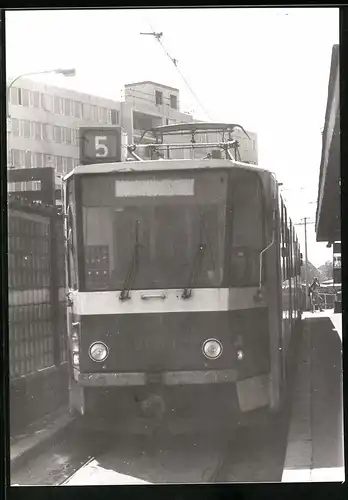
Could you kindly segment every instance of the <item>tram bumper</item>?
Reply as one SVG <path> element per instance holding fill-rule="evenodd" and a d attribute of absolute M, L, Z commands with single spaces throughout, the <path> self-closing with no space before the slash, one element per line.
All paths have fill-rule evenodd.
<path fill-rule="evenodd" d="M 85 387 L 93 387 L 120 386 L 118 387 L 133 386 L 162 385 L 167 386 L 180 385 L 223 383 L 236 382 L 238 374 L 236 369 L 226 369 L 224 370 L 168 371 L 155 373 L 141 372 L 130 372 L 122 373 L 118 372 L 112 373 L 80 373 L 76 370 L 74 374 L 75 380 L 81 385 Z"/>
<path fill-rule="evenodd" d="M 127 373 L 79 374 L 78 383 L 84 399 L 84 413 L 104 418 L 102 427 L 106 427 L 106 420 L 116 429 L 138 433 L 152 433 L 154 428 L 163 426 L 172 433 L 180 433 L 201 428 L 205 430 L 211 429 L 215 426 L 236 426 L 259 420 L 258 412 L 268 410 L 269 406 L 269 376 L 265 375 L 239 380 L 237 370 L 229 369 L 225 370 L 163 372 L 154 374 L 144 373 Z"/>

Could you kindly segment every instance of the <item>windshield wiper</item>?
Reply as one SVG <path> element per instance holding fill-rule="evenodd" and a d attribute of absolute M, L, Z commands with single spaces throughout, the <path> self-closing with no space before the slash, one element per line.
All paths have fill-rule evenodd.
<path fill-rule="evenodd" d="M 192 293 L 192 289 L 195 284 L 200 271 L 206 246 L 205 244 L 200 243 L 197 251 L 195 255 L 192 263 L 192 267 L 190 277 L 189 284 L 183 291 L 182 295 L 182 299 L 187 299 L 191 297 Z"/>
<path fill-rule="evenodd" d="M 127 275 L 125 281 L 124 286 L 120 294 L 119 298 L 121 301 L 125 300 L 130 299 L 129 293 L 134 284 L 136 275 L 139 267 L 139 248 L 143 246 L 138 242 L 138 231 L 139 221 L 136 221 L 135 234 L 135 242 L 133 248 L 133 255 L 129 263 L 128 268 Z"/>

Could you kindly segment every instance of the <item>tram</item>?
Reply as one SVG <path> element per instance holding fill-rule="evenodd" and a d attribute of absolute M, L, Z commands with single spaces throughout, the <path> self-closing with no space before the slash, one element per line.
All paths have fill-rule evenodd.
<path fill-rule="evenodd" d="M 70 406 L 72 411 L 93 421 L 108 419 L 114 425 L 124 424 L 144 431 L 164 422 L 170 429 L 183 428 L 187 422 L 221 428 L 223 424 L 248 425 L 281 410 L 287 392 L 290 345 L 302 314 L 300 275 L 302 256 L 296 234 L 273 173 L 242 161 L 236 154 L 238 143 L 230 136 L 236 125 L 222 124 L 191 123 L 158 127 L 150 131 L 152 141 L 143 146 L 152 152 L 145 161 L 137 152 L 142 146 L 127 147 L 128 158 L 123 161 L 110 162 L 99 156 L 97 162 L 78 166 L 65 179 L 66 248 L 68 297 L 67 323 L 70 375 Z M 221 133 L 221 140 L 213 142 L 196 142 L 196 134 Z M 168 152 L 179 149 L 190 151 L 189 159 L 171 158 Z M 181 142 L 165 141 L 166 135 L 184 138 Z"/>

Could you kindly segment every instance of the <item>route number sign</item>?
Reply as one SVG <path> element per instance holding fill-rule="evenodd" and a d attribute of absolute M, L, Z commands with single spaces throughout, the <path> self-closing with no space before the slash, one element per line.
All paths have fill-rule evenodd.
<path fill-rule="evenodd" d="M 80 135 L 80 164 L 85 165 L 89 164 L 118 162 L 122 161 L 122 128 L 117 126 L 113 127 L 97 127 L 91 128 L 83 127 L 79 129 Z"/>

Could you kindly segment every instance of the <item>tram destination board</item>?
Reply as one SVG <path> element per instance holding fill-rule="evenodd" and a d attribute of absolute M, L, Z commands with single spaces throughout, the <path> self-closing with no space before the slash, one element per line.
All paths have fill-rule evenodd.
<path fill-rule="evenodd" d="M 118 126 L 112 127 L 82 127 L 79 129 L 80 145 L 80 164 L 85 165 L 99 163 L 109 163 L 122 161 L 122 128 Z"/>

